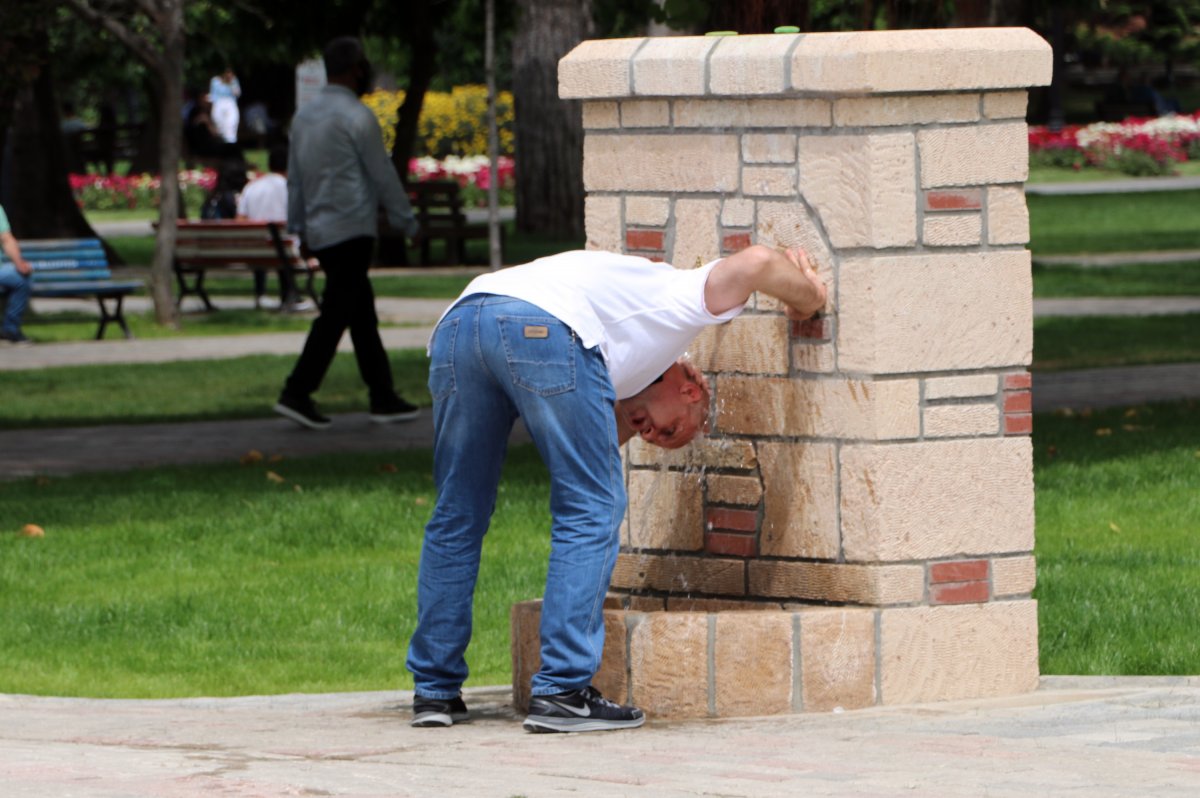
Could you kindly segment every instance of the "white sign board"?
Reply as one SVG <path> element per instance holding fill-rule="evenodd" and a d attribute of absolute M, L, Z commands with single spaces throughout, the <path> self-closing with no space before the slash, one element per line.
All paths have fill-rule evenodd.
<path fill-rule="evenodd" d="M 313 99 L 322 87 L 326 85 L 326 75 L 323 60 L 319 58 L 314 58 L 301 62 L 296 68 L 296 106 L 297 110 Z"/>

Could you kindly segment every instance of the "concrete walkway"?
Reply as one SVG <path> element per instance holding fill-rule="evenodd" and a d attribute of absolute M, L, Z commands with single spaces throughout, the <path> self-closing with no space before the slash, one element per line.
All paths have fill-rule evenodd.
<path fill-rule="evenodd" d="M 506 688 L 467 690 L 472 721 L 446 729 L 409 728 L 411 692 L 148 701 L 71 699 L 0 695 L 0 792 L 7 798 L 206 798 L 210 796 L 352 796 L 509 798 L 513 796 L 587 798 L 725 796 L 926 796 L 1012 798 L 1078 795 L 1093 798 L 1195 797 L 1200 789 L 1200 678 L 1047 678 L 1036 693 L 1008 698 L 770 718 L 677 722 L 651 721 L 639 730 L 575 735 L 533 735 L 522 732 Z"/>

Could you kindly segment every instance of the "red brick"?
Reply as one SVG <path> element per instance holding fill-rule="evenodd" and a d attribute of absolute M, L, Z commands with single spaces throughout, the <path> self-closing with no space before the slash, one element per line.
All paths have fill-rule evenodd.
<path fill-rule="evenodd" d="M 962 561 L 934 563 L 930 565 L 930 583 L 960 582 L 980 580 L 987 580 L 989 565 L 988 560 Z"/>
<path fill-rule="evenodd" d="M 725 555 L 739 557 L 755 557 L 758 553 L 756 536 L 721 532 L 708 531 L 705 537 L 705 550 L 710 553 L 718 555 Z"/>
<path fill-rule="evenodd" d="M 758 518 L 758 510 L 742 510 L 716 507 L 707 509 L 706 519 L 708 528 L 729 530 L 745 532 L 757 532 Z"/>
<path fill-rule="evenodd" d="M 1015 373 L 1004 375 L 1004 390 L 1011 390 L 1030 389 L 1032 386 L 1032 375 L 1026 372 Z"/>
<path fill-rule="evenodd" d="M 791 336 L 797 338 L 828 340 L 829 336 L 829 330 L 826 318 L 813 318 L 802 321 L 795 321 L 791 322 Z"/>
<path fill-rule="evenodd" d="M 982 189 L 966 189 L 964 190 L 950 190 L 928 191 L 925 195 L 925 210 L 932 211 L 978 210 L 982 208 Z"/>
<path fill-rule="evenodd" d="M 931 604 L 944 604 L 979 603 L 989 601 L 989 588 L 986 581 L 970 581 L 972 582 L 949 583 L 931 587 Z"/>
<path fill-rule="evenodd" d="M 1005 416 L 1005 435 L 1014 435 L 1031 434 L 1032 430 L 1032 414 L 1024 413 L 1026 414 L 1013 414 Z"/>
<path fill-rule="evenodd" d="M 749 233 L 726 234 L 722 240 L 722 249 L 723 253 L 728 254 L 734 253 L 751 246 L 751 237 Z"/>
<path fill-rule="evenodd" d="M 660 230 L 640 230 L 635 229 L 626 231 L 626 248 L 633 250 L 664 250 L 664 233 Z"/>
<path fill-rule="evenodd" d="M 1030 391 L 1006 392 L 1004 399 L 1004 412 L 1007 414 L 1026 413 L 1030 413 L 1032 408 Z"/>

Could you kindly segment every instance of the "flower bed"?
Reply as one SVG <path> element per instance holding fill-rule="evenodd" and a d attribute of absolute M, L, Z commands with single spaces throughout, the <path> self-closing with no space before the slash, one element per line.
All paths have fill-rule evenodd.
<path fill-rule="evenodd" d="M 70 174 L 69 182 L 77 204 L 85 211 L 110 210 L 152 210 L 158 208 L 160 180 L 157 175 L 144 174 L 124 176 L 118 175 Z M 411 181 L 454 180 L 461 186 L 464 204 L 470 207 L 485 207 L 490 179 L 488 159 L 483 156 L 451 157 L 439 161 L 432 158 L 417 158 L 410 161 L 409 176 Z M 180 170 L 179 180 L 187 208 L 198 208 L 216 183 L 217 171 L 210 169 Z M 512 157 L 501 156 L 498 161 L 498 178 L 501 205 L 510 205 L 514 202 L 515 168 Z"/>
<path fill-rule="evenodd" d="M 1109 169 L 1136 176 L 1174 175 L 1177 163 L 1200 159 L 1200 112 L 1190 115 L 1176 115 L 1152 118 L 1129 118 L 1119 123 L 1096 123 L 1085 126 L 1067 126 L 1055 132 L 1043 126 L 1032 126 L 1029 130 L 1030 160 L 1036 166 Z"/>

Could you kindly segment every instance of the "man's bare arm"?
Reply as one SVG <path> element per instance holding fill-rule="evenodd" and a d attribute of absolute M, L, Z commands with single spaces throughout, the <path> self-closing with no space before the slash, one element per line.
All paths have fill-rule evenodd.
<path fill-rule="evenodd" d="M 773 296 L 786 304 L 788 317 L 798 321 L 809 318 L 825 306 L 827 299 L 827 288 L 818 276 L 803 250 L 796 248 L 781 252 L 762 245 L 755 245 L 727 257 L 713 267 L 705 287 L 705 302 L 709 312 L 718 315 L 746 302 L 752 293 L 759 291 Z"/>
<path fill-rule="evenodd" d="M 12 262 L 19 273 L 26 275 L 31 274 L 32 268 L 28 263 L 21 255 L 18 243 L 15 237 L 10 232 L 6 232 L 0 235 L 0 245 L 8 259 Z"/>

